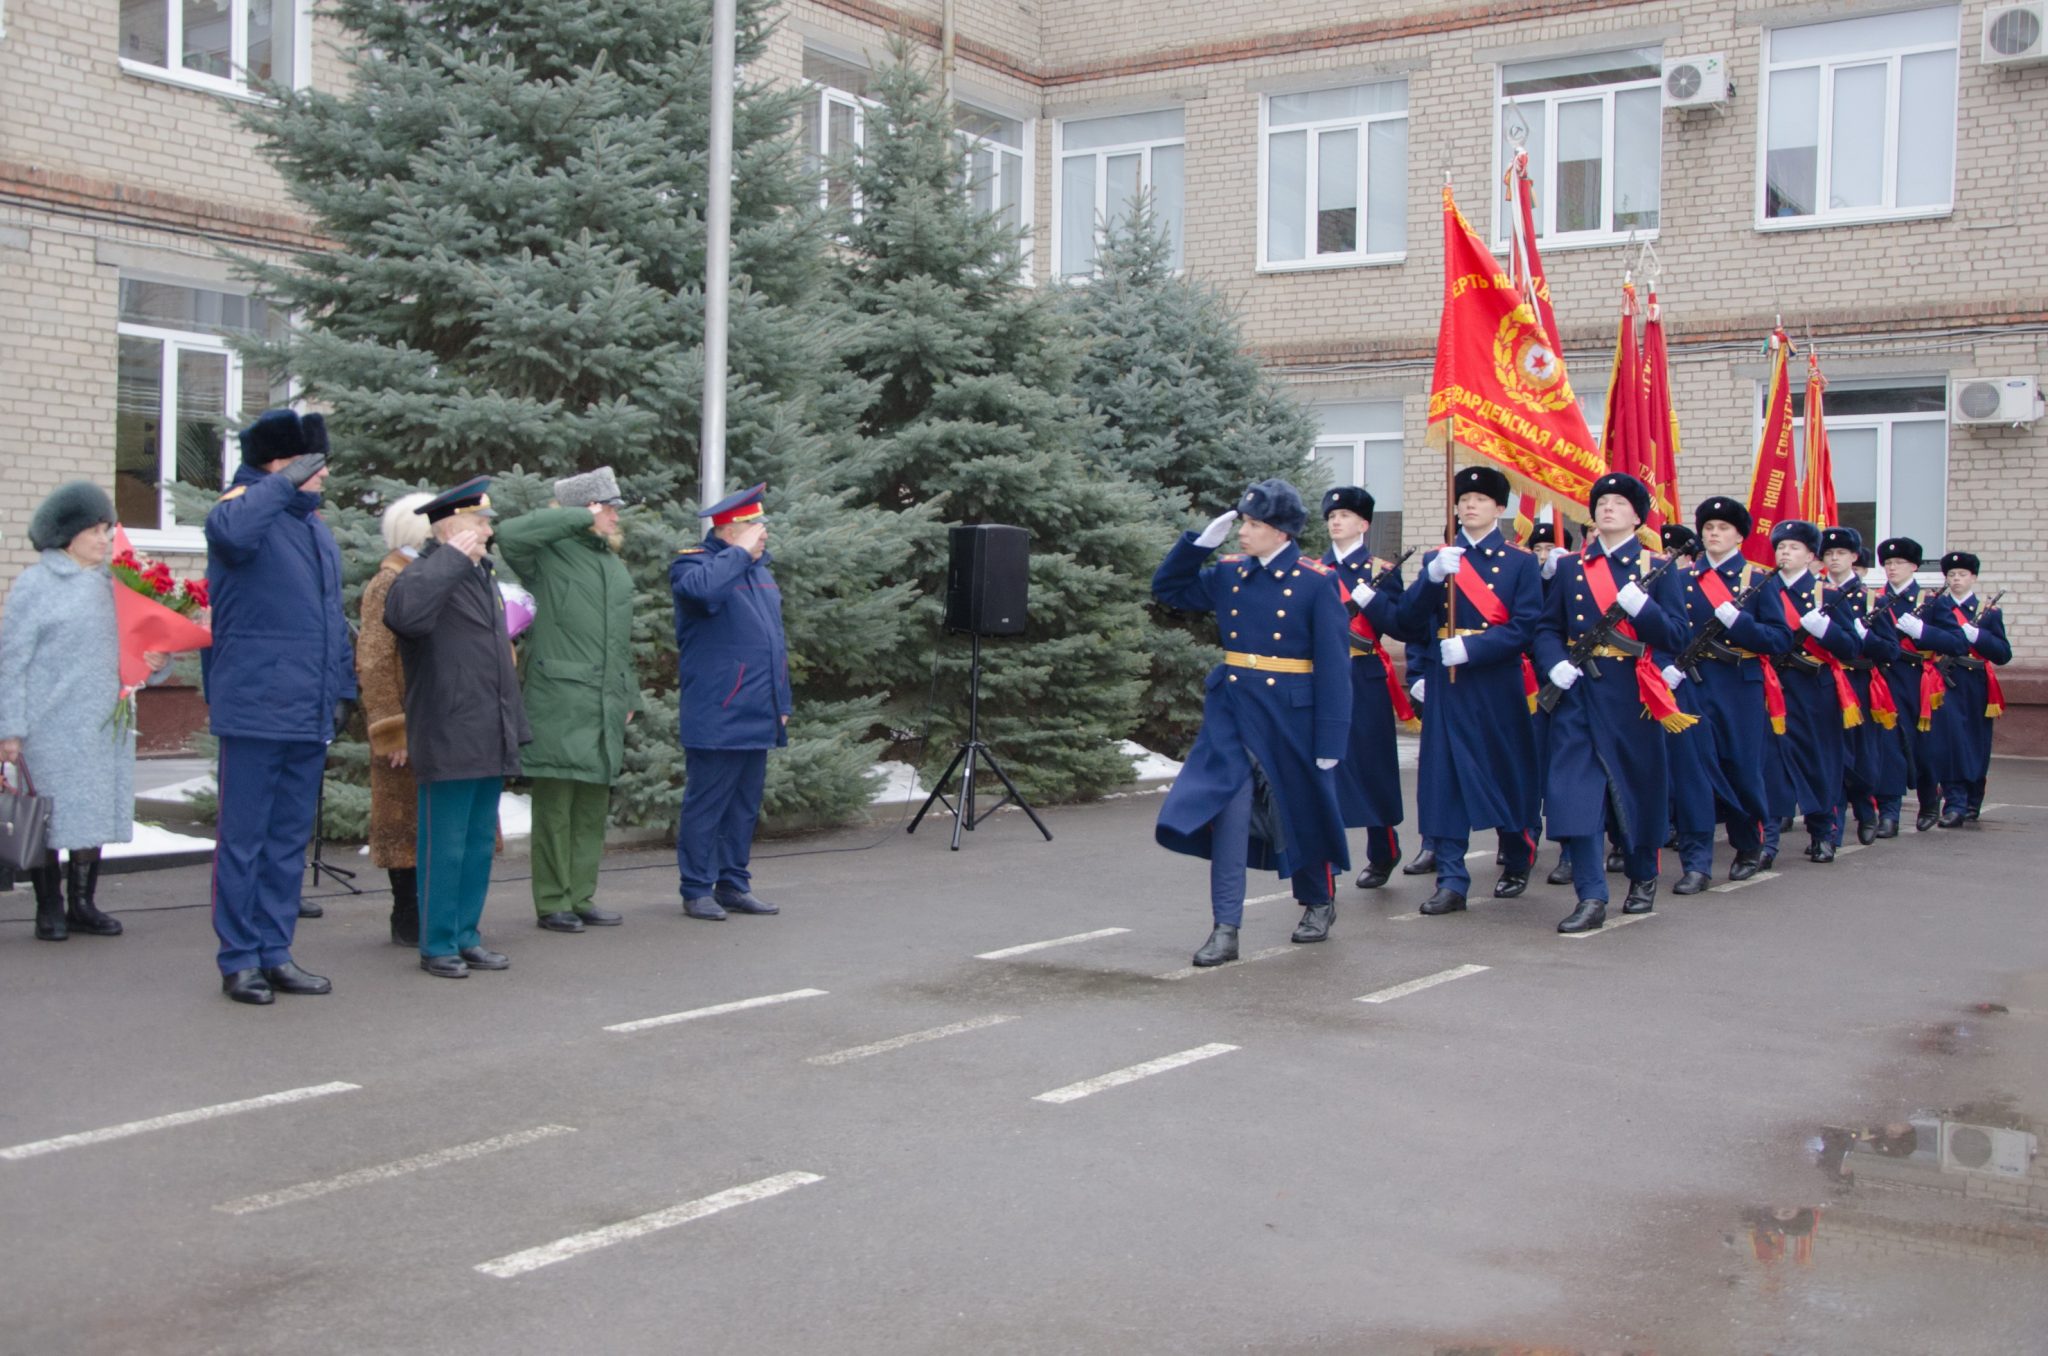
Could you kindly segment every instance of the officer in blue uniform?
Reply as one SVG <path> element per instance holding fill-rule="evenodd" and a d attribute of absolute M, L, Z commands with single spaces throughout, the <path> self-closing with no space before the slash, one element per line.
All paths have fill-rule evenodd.
<path fill-rule="evenodd" d="M 1436 863 L 1436 890 L 1420 911 L 1433 916 L 1465 910 L 1471 879 L 1464 860 L 1473 828 L 1499 829 L 1504 858 L 1495 896 L 1512 897 L 1525 889 L 1534 854 L 1527 830 L 1537 817 L 1536 750 L 1522 663 L 1543 605 L 1540 569 L 1533 554 L 1504 540 L 1496 525 L 1510 498 L 1506 475 L 1491 466 L 1470 466 L 1456 472 L 1453 488 L 1460 531 L 1452 544 L 1428 553 L 1397 614 L 1401 628 L 1422 640 L 1422 675 L 1428 701 L 1418 765 L 1418 828 Z"/>
<path fill-rule="evenodd" d="M 1828 586 L 1838 591 L 1842 610 L 1851 620 L 1859 641 L 1859 655 L 1845 665 L 1864 715 L 1863 723 L 1845 732 L 1844 784 L 1837 801 L 1831 840 L 1839 849 L 1850 816 L 1856 821 L 1858 842 L 1867 846 L 1877 838 L 1879 826 L 1878 790 L 1904 781 L 1904 755 L 1894 728 L 1884 726 L 1872 696 L 1873 686 L 1891 696 L 1885 671 L 1899 653 L 1899 636 L 1887 617 L 1871 609 L 1868 592 L 1857 568 L 1865 550 L 1859 532 L 1846 526 L 1832 526 L 1822 530 L 1822 564 Z"/>
<path fill-rule="evenodd" d="M 1294 485 L 1273 478 L 1251 485 L 1234 509 L 1215 518 L 1201 534 L 1183 533 L 1153 576 L 1152 595 L 1166 607 L 1215 613 L 1225 657 L 1207 676 L 1202 728 L 1160 812 L 1154 837 L 1172 851 L 1209 859 L 1213 928 L 1192 963 L 1208 967 L 1237 959 L 1247 869 L 1272 870 L 1292 878 L 1294 898 L 1305 910 L 1291 940 L 1309 944 L 1326 940 L 1333 920 L 1333 872 L 1349 869 L 1348 845 L 1334 775 L 1351 739 L 1350 632 L 1342 587 L 1330 568 L 1301 554 L 1296 542 L 1306 523 L 1305 505 Z M 1204 562 L 1239 518 L 1239 544 L 1245 549 L 1205 569 Z"/>
<path fill-rule="evenodd" d="M 1398 685 L 1383 647 L 1382 639 L 1407 640 L 1396 615 L 1403 588 L 1397 564 L 1373 556 L 1368 543 L 1375 498 L 1362 487 L 1337 487 L 1326 492 L 1321 506 L 1333 546 L 1323 557 L 1358 610 L 1351 617 L 1350 664 L 1353 691 L 1351 739 L 1336 773 L 1339 801 L 1346 826 L 1367 830 L 1366 864 L 1355 881 L 1360 889 L 1380 888 L 1402 858 L 1396 828 L 1404 818 L 1398 763 L 1397 725 L 1415 719 L 1409 697 Z M 1382 589 L 1374 590 L 1373 581 L 1391 570 Z"/>
<path fill-rule="evenodd" d="M 679 738 L 686 754 L 686 786 L 679 817 L 677 855 L 684 914 L 695 919 L 721 921 L 731 913 L 776 914 L 779 908 L 751 894 L 750 850 L 761 807 L 768 749 L 787 746 L 787 723 L 793 704 L 779 589 L 771 572 L 763 505 L 765 483 L 738 492 L 698 512 L 712 527 L 701 545 L 678 550 L 669 570 L 679 657 Z"/>
<path fill-rule="evenodd" d="M 218 819 L 212 903 L 224 993 L 234 1001 L 264 1006 L 277 994 L 326 994 L 330 981 L 299 969 L 292 956 L 305 850 L 313 835 L 321 781 L 339 702 L 357 693 L 349 634 L 341 603 L 342 567 L 337 543 L 318 513 L 329 441 L 322 417 L 273 409 L 238 434 L 243 461 L 205 521 L 213 645 L 200 653 L 211 730 L 218 740 Z"/>
<path fill-rule="evenodd" d="M 1916 832 L 1934 830 L 1942 809 L 1934 724 L 1940 704 L 1946 704 L 1939 659 L 1965 654 L 1969 648 L 1951 609 L 1934 605 L 1937 595 L 1924 598 L 1915 577 L 1925 558 L 1922 546 L 1912 538 L 1896 537 L 1881 541 L 1876 554 L 1887 580 L 1877 607 L 1898 637 L 1898 652 L 1885 670 L 1898 710 L 1897 738 L 1903 758 L 1903 778 L 1893 780 L 1879 793 L 1877 838 L 1897 835 L 1905 788 L 1912 787 L 1917 799 Z M 1929 700 L 1940 693 L 1941 703 Z"/>
<path fill-rule="evenodd" d="M 1611 472 L 1595 482 L 1587 498 L 1595 525 L 1582 550 L 1560 566 L 1550 604 L 1535 632 L 1535 663 L 1564 694 L 1552 714 L 1550 757 L 1544 796 L 1548 836 L 1569 845 L 1577 907 L 1557 928 L 1567 934 L 1603 927 L 1608 895 L 1602 839 L 1611 830 L 1622 845 L 1630 887 L 1623 911 L 1634 914 L 1652 911 L 1658 880 L 1657 854 L 1669 831 L 1669 791 L 1666 733 L 1684 719 L 1682 711 L 1660 716 L 1658 706 L 1671 706 L 1665 672 L 1686 638 L 1683 597 L 1676 579 L 1667 572 L 1646 591 L 1636 581 L 1658 563 L 1635 535 L 1650 508 L 1649 488 L 1632 475 Z M 1567 650 L 1582 634 L 1597 627 L 1605 608 L 1618 600 L 1628 621 L 1579 665 L 1572 662 Z"/>
<path fill-rule="evenodd" d="M 1788 519 L 1773 526 L 1771 538 L 1778 565 L 1778 583 L 1771 598 L 1788 627 L 1799 626 L 1791 647 L 1773 661 L 1779 668 L 1786 710 L 1784 735 L 1771 741 L 1776 755 L 1766 773 L 1776 777 L 1764 834 L 1763 867 L 1767 869 L 1777 860 L 1781 816 L 1802 812 L 1809 837 L 1808 859 L 1821 864 L 1835 861 L 1834 820 L 1844 773 L 1848 711 L 1859 708 L 1843 667 L 1858 656 L 1861 645 L 1838 592 L 1823 585 L 1813 572 L 1821 543 L 1820 528 L 1809 522 Z"/>
<path fill-rule="evenodd" d="M 1968 645 L 1963 654 L 1943 664 L 1947 690 L 1938 721 L 1943 805 L 1939 826 L 1950 829 L 1977 820 L 1984 800 L 1993 741 L 1993 722 L 2002 711 L 2002 696 L 1994 667 L 2010 663 L 2013 654 L 1999 609 L 1985 609 L 1975 594 L 1981 562 L 1972 552 L 1952 551 L 1940 561 L 1948 589 L 1934 609 L 1948 613 Z"/>
<path fill-rule="evenodd" d="M 1716 822 L 1725 822 L 1733 857 L 1728 878 L 1745 881 L 1761 870 L 1763 821 L 1769 812 L 1763 770 L 1771 730 L 1765 693 L 1765 665 L 1793 643 L 1768 573 L 1744 558 L 1741 547 L 1752 528 L 1751 514 L 1739 500 L 1719 495 L 1700 502 L 1694 514 L 1701 559 L 1679 576 L 1688 642 L 1717 620 L 1722 632 L 1690 672 L 1667 672 L 1682 710 L 1700 717 L 1700 725 L 1669 736 L 1677 837 L 1682 873 L 1673 893 L 1687 895 L 1701 891 L 1712 878 L 1713 834 Z M 1764 585 L 1744 603 L 1735 602 L 1762 577 Z"/>

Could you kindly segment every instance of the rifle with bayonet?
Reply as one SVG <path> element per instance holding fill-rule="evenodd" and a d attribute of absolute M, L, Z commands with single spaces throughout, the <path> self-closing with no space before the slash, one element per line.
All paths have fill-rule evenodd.
<path fill-rule="evenodd" d="M 1699 664 L 1705 659 L 1738 660 L 1743 657 L 1721 642 L 1728 628 L 1714 615 L 1703 626 L 1674 661 L 1674 667 L 1680 670 L 1696 685 L 1700 682 Z M 1758 570 L 1750 584 L 1730 600 L 1739 613 L 1762 590 L 1770 577 L 1770 571 Z"/>
<path fill-rule="evenodd" d="M 1610 644 L 1619 648 L 1632 648 L 1640 654 L 1641 642 L 1618 636 L 1618 627 L 1631 618 L 1617 596 L 1616 600 L 1608 606 L 1596 623 L 1567 645 L 1566 660 L 1590 678 L 1599 678 L 1598 670 L 1586 667 L 1597 649 Z M 1638 589 L 1647 594 L 1654 583 L 1673 566 L 1673 560 L 1666 556 L 1634 582 Z M 1538 706 L 1545 712 L 1554 711 L 1566 691 L 1546 679 L 1538 694 Z"/>
<path fill-rule="evenodd" d="M 1369 580 L 1368 587 L 1370 591 L 1378 591 L 1396 575 L 1403 564 L 1416 553 L 1417 547 L 1408 547 L 1398 558 Z M 1347 591 L 1345 598 L 1345 605 L 1350 616 L 1355 617 L 1363 613 L 1363 609 Z"/>

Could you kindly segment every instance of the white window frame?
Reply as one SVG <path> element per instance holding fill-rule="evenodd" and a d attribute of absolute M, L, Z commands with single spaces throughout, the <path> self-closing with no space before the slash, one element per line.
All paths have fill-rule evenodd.
<path fill-rule="evenodd" d="M 232 453 L 232 433 L 242 410 L 244 362 L 222 336 L 124 321 L 117 324 L 117 336 L 161 341 L 157 460 L 158 470 L 159 521 L 169 527 L 131 529 L 128 534 L 135 547 L 147 551 L 203 552 L 206 548 L 201 524 L 182 524 L 177 520 L 172 489 L 176 474 L 177 381 L 177 357 L 182 351 L 224 356 L 227 372 L 220 468 L 224 485 L 237 459 Z"/>
<path fill-rule="evenodd" d="M 1035 241 L 1035 208 L 1036 120 L 1028 117 L 1016 117 L 996 106 L 965 97 L 956 101 L 979 112 L 1020 122 L 1022 145 L 1015 147 L 958 127 L 954 131 L 962 146 L 965 175 L 971 176 L 973 150 L 985 146 L 991 151 L 999 172 L 1005 156 L 1018 156 L 1022 181 L 1019 194 L 1021 238 L 1019 244 L 1019 282 L 1031 281 Z M 964 180 L 971 192 L 971 177 Z"/>
<path fill-rule="evenodd" d="M 176 63 L 183 47 L 184 19 L 182 0 L 166 0 L 166 65 L 157 65 L 117 55 L 120 69 L 130 75 L 252 102 L 269 102 L 246 79 L 248 31 L 247 0 L 232 0 L 230 8 L 230 38 L 231 68 L 240 74 L 224 78 L 186 69 Z M 312 41 L 313 0 L 294 0 L 292 68 L 292 89 L 303 90 L 309 87 Z"/>
<path fill-rule="evenodd" d="M 1349 468 L 1344 477 L 1331 483 L 1369 488 L 1366 469 L 1368 450 L 1372 448 L 1391 449 L 1400 455 L 1404 478 L 1407 469 L 1406 440 L 1400 431 L 1367 432 L 1361 433 L 1324 431 L 1318 433 L 1305 460 L 1310 463 L 1332 464 L 1338 456 L 1349 456 Z M 1386 541 L 1380 531 L 1383 517 L 1376 512 L 1374 528 L 1369 538 L 1370 549 L 1378 556 L 1388 559 L 1398 557 L 1403 547 L 1400 540 Z M 1382 512 L 1402 515 L 1402 535 L 1406 531 L 1404 494 L 1402 507 L 1385 506 Z M 1387 497 L 1383 489 L 1375 498 L 1383 500 Z"/>
<path fill-rule="evenodd" d="M 1065 164 L 1068 159 L 1085 155 L 1094 157 L 1094 240 L 1096 256 L 1099 261 L 1109 210 L 1106 203 L 1108 159 L 1122 155 L 1140 153 L 1139 190 L 1149 196 L 1153 190 L 1153 153 L 1159 148 L 1177 147 L 1182 150 L 1185 175 L 1186 134 L 1184 122 L 1181 136 L 1098 146 L 1070 153 L 1065 148 L 1066 125 L 1070 121 L 1092 121 L 1102 118 L 1175 111 L 1178 105 L 1163 105 L 1104 113 L 1092 113 L 1058 121 L 1056 133 L 1056 150 L 1053 158 L 1052 203 L 1053 240 L 1051 277 L 1056 281 L 1069 277 L 1064 270 L 1065 246 L 1062 235 Z M 1181 219 L 1174 224 L 1177 243 L 1184 258 L 1186 217 L 1185 184 Z M 1098 276 L 1099 266 L 1088 275 L 1072 274 L 1075 279 Z"/>
<path fill-rule="evenodd" d="M 853 143 L 857 153 L 864 152 L 867 110 L 877 106 L 874 102 L 816 80 L 804 80 L 803 86 L 808 96 L 815 101 L 819 144 L 807 149 L 818 158 L 821 169 L 817 184 L 817 201 L 821 209 L 831 210 L 829 179 L 823 168 L 829 159 L 830 123 L 831 109 L 836 106 L 851 110 L 853 117 Z M 859 184 L 850 184 L 848 210 L 856 222 L 861 216 L 862 202 Z"/>
<path fill-rule="evenodd" d="M 1288 122 L 1275 129 L 1270 117 L 1272 94 L 1260 98 L 1257 194 L 1257 272 L 1285 272 L 1404 263 L 1407 250 L 1372 252 L 1365 249 L 1370 178 L 1369 129 L 1372 124 L 1410 120 L 1406 106 L 1399 112 L 1345 116 L 1306 122 Z M 1357 233 L 1358 249 L 1340 254 L 1319 255 L 1313 252 L 1320 172 L 1319 141 L 1324 132 L 1354 130 L 1358 137 L 1357 183 L 1359 190 Z M 1307 173 L 1305 186 L 1306 222 L 1305 258 L 1298 260 L 1271 260 L 1268 241 L 1271 137 L 1277 132 L 1306 132 L 1308 137 Z M 1404 184 L 1401 196 L 1404 207 L 1407 197 Z"/>
<path fill-rule="evenodd" d="M 1520 111 L 1524 121 L 1541 120 L 1546 159 L 1541 167 L 1542 181 L 1534 183 L 1537 243 L 1543 251 L 1612 246 L 1658 239 L 1663 217 L 1662 113 L 1659 109 L 1659 227 L 1617 231 L 1612 228 L 1615 212 L 1615 94 L 1623 92 L 1662 88 L 1659 78 L 1578 87 L 1531 95 L 1509 96 L 1504 91 L 1506 66 L 1520 63 L 1511 62 L 1494 65 L 1495 100 L 1493 181 L 1498 184 L 1506 171 L 1504 144 L 1507 113 L 1511 107 Z M 1557 154 L 1557 103 L 1587 101 L 1598 94 L 1602 103 L 1602 172 L 1601 230 L 1560 233 L 1555 230 Z M 1497 191 L 1491 195 L 1494 203 L 1493 250 L 1505 254 L 1510 246 L 1510 212 L 1520 210 Z"/>

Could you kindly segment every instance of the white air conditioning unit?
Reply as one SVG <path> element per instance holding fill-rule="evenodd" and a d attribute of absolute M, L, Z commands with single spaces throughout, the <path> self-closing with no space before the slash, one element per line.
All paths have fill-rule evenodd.
<path fill-rule="evenodd" d="M 1672 58 L 1664 61 L 1662 107 L 1686 109 L 1719 106 L 1727 103 L 1730 93 L 1725 55 L 1717 53 L 1693 57 Z"/>
<path fill-rule="evenodd" d="M 1983 22 L 1981 60 L 1985 65 L 2012 65 L 2048 62 L 2048 0 L 2029 0 L 2025 3 L 1993 3 L 1987 7 Z"/>
<path fill-rule="evenodd" d="M 2029 377 L 1987 377 L 1952 379 L 1949 400 L 1951 422 L 1956 425 L 2013 425 L 2030 423 L 2043 417 L 2043 405 L 2037 379 Z"/>
<path fill-rule="evenodd" d="M 2036 1136 L 2022 1131 L 1942 1121 L 1940 1142 L 1941 1168 L 1945 1171 L 1969 1172 L 2008 1178 L 2022 1178 L 2027 1175 L 2038 1148 Z"/>

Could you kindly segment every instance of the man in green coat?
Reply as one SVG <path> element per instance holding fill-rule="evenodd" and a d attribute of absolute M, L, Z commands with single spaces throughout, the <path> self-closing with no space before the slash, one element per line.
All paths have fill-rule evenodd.
<path fill-rule="evenodd" d="M 618 555 L 620 494 L 610 467 L 555 482 L 555 506 L 500 523 L 496 538 L 502 557 L 536 598 L 535 620 L 520 641 L 523 694 L 534 736 L 522 760 L 533 787 L 531 854 L 533 897 L 541 929 L 567 933 L 620 924 L 622 915 L 593 905 L 612 783 L 622 770 L 625 725 L 637 714 L 638 690 L 631 656 L 632 579 Z"/>

